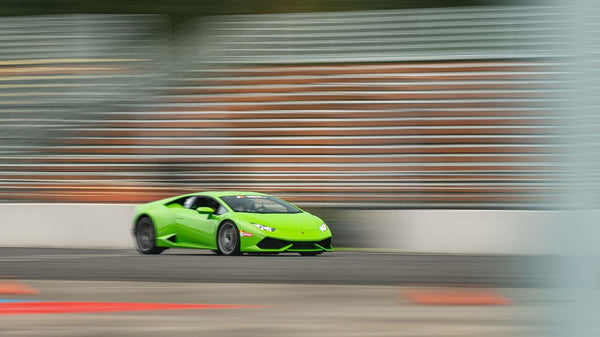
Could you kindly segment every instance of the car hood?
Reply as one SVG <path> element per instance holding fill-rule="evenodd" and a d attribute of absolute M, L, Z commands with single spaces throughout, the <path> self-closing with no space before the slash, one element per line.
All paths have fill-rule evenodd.
<path fill-rule="evenodd" d="M 262 214 L 254 213 L 238 213 L 240 217 L 249 222 L 263 225 L 282 230 L 298 230 L 296 229 L 314 230 L 318 229 L 321 224 L 317 218 L 311 214 L 306 212 L 300 213 L 285 214 L 275 213 Z"/>

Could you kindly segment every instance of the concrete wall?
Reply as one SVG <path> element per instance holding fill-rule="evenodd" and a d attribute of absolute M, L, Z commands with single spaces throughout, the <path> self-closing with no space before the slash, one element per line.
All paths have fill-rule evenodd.
<path fill-rule="evenodd" d="M 546 211 L 494 211 L 472 210 L 380 210 L 376 211 L 331 211 L 323 218 L 331 225 L 334 232 L 334 243 L 341 245 L 359 246 L 406 252 L 425 253 L 522 254 L 549 254 L 553 252 L 554 222 L 560 212 Z M 130 230 L 134 205 L 84 204 L 0 204 L 1 227 L 0 246 L 25 247 L 72 247 L 95 248 L 134 248 Z M 340 240 L 336 241 L 335 234 L 339 233 Z M 352 238 L 357 245 L 347 238 Z"/>
<path fill-rule="evenodd" d="M 343 216 L 346 223 L 356 227 L 366 227 L 360 231 L 367 237 L 372 247 L 418 253 L 477 254 L 552 254 L 554 249 L 555 218 L 559 212 L 551 211 L 530 211 L 462 210 L 379 210 L 381 211 L 351 212 Z"/>
<path fill-rule="evenodd" d="M 51 247 L 96 248 L 134 248 L 130 228 L 135 205 L 80 204 L 0 204 L 0 215 L 1 221 L 0 232 L 0 246 L 9 247 Z"/>

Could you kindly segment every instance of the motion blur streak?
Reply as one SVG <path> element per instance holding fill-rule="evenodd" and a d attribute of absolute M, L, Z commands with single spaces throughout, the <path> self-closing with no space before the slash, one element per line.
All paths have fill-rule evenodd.
<path fill-rule="evenodd" d="M 216 309 L 239 308 L 246 308 L 250 306 L 223 305 L 213 304 L 189 304 L 167 303 L 137 303 L 115 302 L 54 302 L 42 301 L 38 302 L 32 301 L 25 301 L 23 302 L 16 302 L 0 303 L 0 315 L 33 314 L 89 313 L 108 312 L 145 311 L 200 309 Z"/>
<path fill-rule="evenodd" d="M 447 267 L 430 278 L 472 281 L 488 267 L 488 284 L 505 276 L 497 263 L 461 262 L 465 254 L 511 254 L 522 263 L 528 259 L 518 254 L 558 254 L 558 258 L 517 271 L 514 280 L 533 279 L 557 289 L 518 289 L 512 297 L 516 309 L 488 310 L 480 323 L 487 330 L 447 329 L 443 316 L 421 311 L 426 319 L 410 316 L 420 309 L 386 302 L 398 289 L 370 289 L 379 295 L 376 302 L 363 287 L 359 303 L 376 303 L 375 307 L 353 307 L 336 323 L 384 322 L 389 336 L 404 330 L 413 335 L 507 336 L 506 330 L 489 330 L 489 326 L 520 324 L 519 335 L 598 336 L 600 294 L 598 290 L 600 170 L 599 155 L 599 101 L 600 5 L 594 1 L 578 0 L 567 3 L 556 1 L 540 6 L 502 6 L 200 17 L 171 27 L 170 17 L 159 15 L 50 15 L 0 18 L 0 201 L 7 203 L 35 202 L 64 204 L 47 212 L 30 204 L 13 205 L 4 214 L 0 245 L 5 245 L 25 228 L 27 245 L 35 245 L 35 237 L 86 246 L 101 241 L 80 239 L 97 230 L 112 243 L 129 238 L 111 228 L 128 231 L 130 223 L 116 221 L 104 227 L 109 207 L 98 203 L 134 204 L 199 190 L 253 190 L 276 195 L 305 207 L 320 207 L 338 242 L 375 243 L 393 242 L 396 247 L 411 247 L 430 258 Z M 253 314 L 255 319 L 272 324 L 271 314 L 283 320 L 305 315 L 301 325 L 282 324 L 271 335 L 328 324 L 315 325 L 314 293 L 308 291 L 298 311 L 288 316 L 285 309 Z M 248 271 L 248 261 L 191 256 L 191 268 L 213 283 L 214 272 Z M 170 256 L 139 258 L 141 262 L 123 265 L 116 277 L 144 278 L 139 264 L 148 263 L 156 275 L 172 277 L 155 267 Z M 40 258 L 18 256 L 1 258 L 11 269 L 38 279 L 48 278 L 56 267 L 41 275 L 27 260 Z M 390 285 L 399 282 L 389 270 L 403 270 L 402 254 L 374 256 L 392 266 L 380 273 Z M 349 279 L 357 265 L 352 263 L 315 269 L 321 273 Z M 338 313 L 348 295 L 318 302 L 318 315 Z M 0 318 L 17 336 L 35 323 Z M 231 302 L 246 295 L 245 289 L 227 286 L 214 296 L 235 295 Z M 306 277 L 295 260 L 272 259 L 295 268 L 294 280 Z M 205 320 L 229 327 L 231 320 L 208 313 Z M 344 256 L 344 252 L 307 261 L 313 266 Z M 417 260 L 414 278 L 421 279 L 431 271 Z M 356 335 L 366 335 L 374 329 L 349 325 Z M 70 203 L 93 203 L 94 214 Z M 196 332 L 198 319 L 189 314 L 189 330 Z M 268 300 L 276 302 L 294 290 L 286 289 Z M 130 325 L 129 317 L 101 316 Z M 41 316 L 43 330 L 56 323 Z M 263 273 L 248 281 L 267 283 Z M 89 284 L 83 282 L 81 294 L 90 295 Z M 249 335 L 266 335 L 253 325 Z M 147 290 L 151 294 L 169 302 L 168 296 Z M 183 302 L 189 294 L 177 293 L 174 297 Z M 506 313 L 500 320 L 489 320 L 498 312 Z M 401 328 L 418 322 L 416 331 Z M 438 324 L 439 331 L 420 331 Z M 350 257 L 364 261 L 366 253 Z M 98 277 L 97 266 L 87 272 Z M 55 265 L 73 267 L 73 261 Z M 452 310 L 449 321 L 458 321 Z M 463 319 L 473 313 L 462 310 Z M 225 330 L 224 336 L 240 334 Z M 405 324 L 397 325 L 401 313 Z"/>
<path fill-rule="evenodd" d="M 562 202 L 569 211 L 557 220 L 557 229 L 555 233 L 556 253 L 574 258 L 571 263 L 561 262 L 557 267 L 565 276 L 559 284 L 568 292 L 564 302 L 555 303 L 557 331 L 558 336 L 580 336 L 585 337 L 598 336 L 600 332 L 599 314 L 600 310 L 600 279 L 597 272 L 600 250 L 597 239 L 600 235 L 599 218 L 592 210 L 599 208 L 600 194 L 599 182 L 600 174 L 600 158 L 598 154 L 598 145 L 600 141 L 600 130 L 598 122 L 599 92 L 600 86 L 598 65 L 600 49 L 600 4 L 594 1 L 578 0 L 563 8 L 564 21 L 559 25 L 566 33 L 563 41 L 567 47 L 564 57 L 565 63 L 563 67 L 569 84 L 568 91 L 560 105 L 565 124 L 564 137 L 566 148 L 565 162 L 569 167 L 566 177 L 567 191 L 562 196 Z"/>
<path fill-rule="evenodd" d="M 0 22 L 4 39 L 21 41 L 4 49 L 0 71 L 4 97 L 1 108 L 5 119 L 1 152 L 2 200 L 11 201 L 140 202 L 202 189 L 249 189 L 275 194 L 305 206 L 347 206 L 403 208 L 537 208 L 561 207 L 564 193 L 570 193 L 562 176 L 570 171 L 570 163 L 562 160 L 569 129 L 560 108 L 567 103 L 572 79 L 568 77 L 567 39 L 560 7 L 526 7 L 516 6 L 234 16 L 203 18 L 183 24 L 173 33 L 167 33 L 162 16 L 51 16 L 39 18 L 2 18 Z M 47 39 L 37 39 L 40 30 Z"/>

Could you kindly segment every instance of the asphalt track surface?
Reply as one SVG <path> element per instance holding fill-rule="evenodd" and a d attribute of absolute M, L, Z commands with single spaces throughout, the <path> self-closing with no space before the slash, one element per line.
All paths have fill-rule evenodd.
<path fill-rule="evenodd" d="M 148 256 L 128 250 L 0 248 L 0 284 L 22 283 L 39 290 L 38 294 L 0 295 L 0 337 L 115 337 L 212 336 L 219 337 L 244 336 L 248 337 L 303 336 L 362 337 L 366 336 L 437 337 L 575 336 L 553 328 L 557 304 L 564 304 L 565 295 L 552 288 L 543 288 L 543 284 L 557 278 L 551 269 L 556 259 L 533 257 L 451 255 L 421 255 L 390 253 L 334 252 L 315 257 L 304 257 L 294 254 L 267 256 L 252 255 L 225 257 L 199 250 L 169 250 L 160 255 Z M 408 292 L 421 289 L 448 291 L 467 296 L 470 291 L 489 291 L 510 301 L 510 305 L 422 305 L 411 300 Z M 235 308 L 174 310 L 158 309 L 128 309 L 130 305 L 154 306 L 171 304 L 229 305 Z M 86 310 L 97 305 L 117 306 L 116 311 Z M 52 308 L 70 308 L 66 313 L 53 312 Z M 27 312 L 14 313 L 15 308 L 29 307 Z"/>
<path fill-rule="evenodd" d="M 424 255 L 391 253 L 333 252 L 314 257 L 304 257 L 297 254 L 224 256 L 219 256 L 210 251 L 171 249 L 160 255 L 141 255 L 134 250 L 18 248 L 0 248 L 0 278 L 51 280 L 166 282 L 314 284 L 365 285 L 410 285 L 415 284 L 444 285 L 482 285 L 502 287 L 539 287 L 552 286 L 558 278 L 553 271 L 554 259 L 541 257 L 452 255 Z"/>
<path fill-rule="evenodd" d="M 548 300 L 553 293 L 540 289 L 496 288 L 492 291 L 514 300 L 514 305 L 480 306 L 419 305 L 412 303 L 402 294 L 411 287 L 389 286 L 281 284 L 151 282 L 38 280 L 27 280 L 27 284 L 41 291 L 41 295 L 12 297 L 38 302 L 25 302 L 21 305 L 41 307 L 43 311 L 54 302 L 75 301 L 68 305 L 75 312 L 59 313 L 2 314 L 2 308 L 7 311 L 16 304 L 0 303 L 0 337 L 124 337 L 204 336 L 227 337 L 237 336 L 254 337 L 309 336 L 353 337 L 375 336 L 380 337 L 495 337 L 518 336 L 522 337 L 577 336 L 573 334 L 550 333 L 547 328 L 551 319 L 547 314 Z M 126 308 L 112 312 L 84 312 L 75 302 L 91 302 L 107 303 L 180 303 L 234 305 L 240 308 L 219 309 L 159 310 L 130 311 Z"/>

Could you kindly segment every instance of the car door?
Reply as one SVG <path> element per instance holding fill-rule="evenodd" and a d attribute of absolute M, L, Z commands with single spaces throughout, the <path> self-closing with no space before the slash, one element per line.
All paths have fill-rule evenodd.
<path fill-rule="evenodd" d="M 211 198 L 203 196 L 194 196 L 184 202 L 184 207 L 177 210 L 175 217 L 177 224 L 177 240 L 179 244 L 212 249 L 216 247 L 216 229 L 219 223 L 219 216 L 215 214 L 200 214 L 195 210 L 199 207 L 213 207 L 210 202 Z"/>

